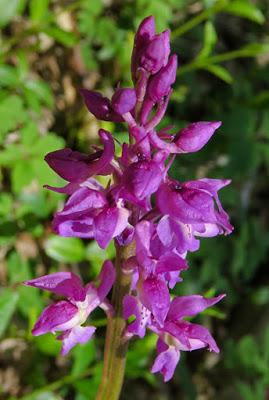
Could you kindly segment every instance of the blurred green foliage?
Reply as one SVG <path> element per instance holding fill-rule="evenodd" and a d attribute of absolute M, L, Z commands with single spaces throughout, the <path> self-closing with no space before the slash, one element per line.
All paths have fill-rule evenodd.
<path fill-rule="evenodd" d="M 266 0 L 78 0 L 0 0 L 0 284 L 0 395 L 5 399 L 57 400 L 62 399 L 88 400 L 94 398 L 100 377 L 105 320 L 101 311 L 92 315 L 99 332 L 94 341 L 73 350 L 70 356 L 63 359 L 59 354 L 59 344 L 52 335 L 32 338 L 30 330 L 43 307 L 49 303 L 51 295 L 21 286 L 22 281 L 52 271 L 70 269 L 88 280 L 96 276 L 104 259 L 114 257 L 113 246 L 102 252 L 95 243 L 72 238 L 61 238 L 52 234 L 50 226 L 51 215 L 63 204 L 63 196 L 46 191 L 42 186 L 46 183 L 57 186 L 62 183 L 45 164 L 42 157 L 48 152 L 66 146 L 87 152 L 90 145 L 97 142 L 97 129 L 102 126 L 112 130 L 120 141 L 123 134 L 121 127 L 95 121 L 83 107 L 77 89 L 82 86 L 102 90 L 109 96 L 118 83 L 130 85 L 130 58 L 135 28 L 146 15 L 154 14 L 159 29 L 171 28 L 173 50 L 179 54 L 180 66 L 170 108 L 165 123 L 179 127 L 192 120 L 223 120 L 223 126 L 206 148 L 198 154 L 178 157 L 172 172 L 178 179 L 190 179 L 204 176 L 233 178 L 232 185 L 223 191 L 221 200 L 232 216 L 235 232 L 231 237 L 202 240 L 201 250 L 190 257 L 191 269 L 184 274 L 184 281 L 176 287 L 176 294 L 200 293 L 207 295 L 226 291 L 227 297 L 222 304 L 199 317 L 204 324 L 210 325 L 222 349 L 221 356 L 213 357 L 209 354 L 184 355 L 172 384 L 163 385 L 159 379 L 149 373 L 156 338 L 150 335 L 144 340 L 131 343 L 127 366 L 127 380 L 122 399 L 175 399 L 175 393 L 183 399 L 231 399 L 261 400 L 267 398 L 269 387 L 269 330 L 269 277 L 267 264 L 269 243 L 268 181 L 269 165 L 269 47 L 268 25 L 269 6 Z"/>

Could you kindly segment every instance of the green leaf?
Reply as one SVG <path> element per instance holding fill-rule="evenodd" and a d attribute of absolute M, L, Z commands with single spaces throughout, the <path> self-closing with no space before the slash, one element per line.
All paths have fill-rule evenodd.
<path fill-rule="evenodd" d="M 8 325 L 12 316 L 15 311 L 19 295 L 17 294 L 19 293 L 14 292 L 9 289 L 5 289 L 0 292 L 0 322 L 1 320 L 0 329 L 0 337 L 2 336 Z"/>
<path fill-rule="evenodd" d="M 55 336 L 50 333 L 40 336 L 34 337 L 34 340 L 38 349 L 44 354 L 52 356 L 55 356 L 59 354 L 61 347 L 61 342 L 57 341 Z"/>
<path fill-rule="evenodd" d="M 29 270 L 29 265 L 26 261 L 22 261 L 18 254 L 14 251 L 8 256 L 7 262 L 8 266 L 8 274 L 10 283 L 12 284 L 25 281 L 26 280 L 31 279 L 30 268 Z"/>
<path fill-rule="evenodd" d="M 5 134 L 11 130 L 15 129 L 18 125 L 20 123 L 24 122 L 26 118 L 25 109 L 24 111 L 22 99 L 18 96 L 12 95 L 3 100 L 0 104 L 0 122 L 1 120 L 0 129 L 0 144 L 3 139 Z"/>
<path fill-rule="evenodd" d="M 40 137 L 39 138 L 36 142 L 31 148 L 31 150 L 32 154 L 36 156 L 39 155 L 41 159 L 42 157 L 46 155 L 46 153 L 56 150 L 57 150 L 64 147 L 64 140 L 60 137 L 55 134 L 51 133 L 49 133 L 44 136 Z"/>
<path fill-rule="evenodd" d="M 89 342 L 83 345 L 77 346 L 74 348 L 73 353 L 74 359 L 71 371 L 72 376 L 73 375 L 79 375 L 85 371 L 93 361 L 95 358 L 96 353 L 94 341 L 90 340 Z"/>
<path fill-rule="evenodd" d="M 16 87 L 20 83 L 19 79 L 19 75 L 17 69 L 8 65 L 0 65 L 0 86 L 4 86 L 5 87 L 7 86 L 12 87 Z"/>
<path fill-rule="evenodd" d="M 12 196 L 8 193 L 4 193 L 4 192 L 0 194 L 0 215 L 5 217 L 9 215 L 11 213 L 13 205 L 13 201 Z"/>
<path fill-rule="evenodd" d="M 229 84 L 230 84 L 233 82 L 233 78 L 228 71 L 228 70 L 223 67 L 219 65 L 213 65 L 213 64 L 202 68 L 204 69 L 216 76 L 220 79 Z"/>
<path fill-rule="evenodd" d="M 53 97 L 52 92 L 49 86 L 44 82 L 40 80 L 32 80 L 26 82 L 25 87 L 27 88 L 29 95 L 32 93 L 32 95 L 36 96 L 36 97 L 41 104 L 43 103 L 48 106 L 51 107 L 53 106 Z"/>
<path fill-rule="evenodd" d="M 29 7 L 30 9 L 30 17 L 33 22 L 41 22 L 44 18 L 48 12 L 49 0 L 31 0 L 30 3 Z"/>
<path fill-rule="evenodd" d="M 27 148 L 31 148 L 31 146 L 35 144 L 37 139 L 39 138 L 38 128 L 34 122 L 32 121 L 28 121 L 26 125 L 21 129 L 21 140 L 23 145 Z"/>
<path fill-rule="evenodd" d="M 0 27 L 2 27 L 4 26 L 16 15 L 18 8 L 20 0 L 0 0 Z"/>
<path fill-rule="evenodd" d="M 48 239 L 46 240 L 45 244 L 45 248 L 46 254 L 55 260 L 61 262 L 65 262 L 70 263 L 83 261 L 86 257 L 86 253 L 85 248 L 82 241 L 78 238 L 68 237 L 64 237 L 53 235 Z"/>
<path fill-rule="evenodd" d="M 205 24 L 204 31 L 204 40 L 203 47 L 197 58 L 198 59 L 204 58 L 209 56 L 212 52 L 214 48 L 217 41 L 217 34 L 214 27 L 213 23 L 211 21 L 207 21 Z"/>
<path fill-rule="evenodd" d="M 231 2 L 222 10 L 225 12 L 251 20 L 259 24 L 263 24 L 265 22 L 265 18 L 262 12 L 256 7 L 254 3 L 247 0 L 235 0 Z"/>
<path fill-rule="evenodd" d="M 25 160 L 21 160 L 16 162 L 16 163 L 11 171 L 11 175 L 12 189 L 14 193 L 18 193 L 27 186 L 29 186 L 36 177 L 36 172 L 33 170 L 31 161 L 29 160 Z"/>

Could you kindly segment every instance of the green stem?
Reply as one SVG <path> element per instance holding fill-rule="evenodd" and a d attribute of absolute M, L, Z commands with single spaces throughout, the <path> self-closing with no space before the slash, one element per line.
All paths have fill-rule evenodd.
<path fill-rule="evenodd" d="M 122 303 L 124 296 L 130 292 L 131 282 L 131 276 L 123 272 L 122 267 L 123 261 L 134 255 L 134 245 L 132 242 L 130 245 L 121 248 L 116 246 L 117 251 L 116 262 L 116 279 L 113 290 L 112 299 L 112 304 L 114 308 L 114 312 L 113 316 L 108 318 L 106 338 L 104 354 L 104 364 L 102 377 L 96 400 L 118 400 L 120 395 L 124 377 L 126 358 L 128 347 L 128 343 L 124 338 L 124 332 L 126 323 L 122 316 Z"/>
<path fill-rule="evenodd" d="M 227 0 L 220 0 L 213 6 L 201 12 L 201 13 L 190 19 L 184 24 L 183 24 L 173 31 L 171 34 L 172 39 L 174 39 L 181 36 L 185 33 L 209 18 L 210 17 L 223 9 L 224 9 L 227 4 Z"/>

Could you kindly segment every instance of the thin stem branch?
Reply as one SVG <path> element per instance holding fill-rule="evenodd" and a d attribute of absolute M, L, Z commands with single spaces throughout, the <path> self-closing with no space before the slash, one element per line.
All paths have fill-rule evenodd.
<path fill-rule="evenodd" d="M 68 375 L 58 380 L 53 382 L 33 391 L 31 393 L 20 398 L 20 400 L 32 400 L 36 398 L 39 395 L 43 393 L 51 391 L 55 391 L 59 389 L 63 386 L 69 384 L 71 384 L 94 373 L 94 369 L 93 367 L 86 370 L 82 373 L 78 375 L 74 374 L 75 375 Z"/>
<path fill-rule="evenodd" d="M 230 61 L 234 59 L 241 58 L 253 57 L 258 54 L 256 53 L 251 49 L 246 48 L 242 48 L 240 49 L 239 49 L 224 53 L 211 56 L 203 59 L 195 60 L 192 62 L 179 68 L 177 72 L 177 75 L 183 75 L 184 73 L 192 71 L 196 69 L 201 69 L 205 68 L 210 65 L 221 63 L 226 61 Z"/>
<path fill-rule="evenodd" d="M 112 300 L 112 304 L 114 308 L 114 314 L 112 317 L 108 317 L 108 321 L 105 346 L 104 355 L 104 364 L 102 378 L 96 400 L 118 400 L 120 395 L 124 377 L 126 358 L 128 347 L 128 343 L 124 337 L 124 332 L 126 323 L 122 316 L 122 305 L 124 296 L 130 292 L 131 282 L 131 276 L 123 272 L 122 263 L 134 254 L 134 244 L 132 243 L 125 247 L 116 246 L 117 253 L 116 260 L 116 280 L 113 289 Z"/>
<path fill-rule="evenodd" d="M 227 0 L 219 0 L 215 5 L 203 11 L 199 14 L 190 19 L 185 23 L 180 26 L 173 31 L 172 31 L 171 35 L 172 39 L 178 38 L 188 31 L 192 29 L 199 24 L 218 12 L 219 12 L 223 9 L 224 9 L 227 4 Z"/>

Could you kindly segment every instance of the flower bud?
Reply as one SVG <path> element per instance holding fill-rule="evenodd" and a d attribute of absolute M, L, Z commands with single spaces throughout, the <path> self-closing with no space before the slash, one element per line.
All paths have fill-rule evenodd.
<path fill-rule="evenodd" d="M 148 86 L 147 94 L 151 100 L 155 103 L 161 100 L 163 97 L 168 95 L 172 84 L 174 83 L 176 78 L 177 62 L 177 57 L 175 54 L 170 57 L 168 62 L 166 66 L 165 66 L 155 75 L 151 79 Z"/>
<path fill-rule="evenodd" d="M 146 47 L 141 56 L 140 66 L 152 74 L 157 73 L 161 68 L 167 64 L 168 59 L 170 52 L 170 32 L 171 31 L 167 30 L 160 34 L 161 35 L 156 35 L 149 43 Z"/>
<path fill-rule="evenodd" d="M 142 21 L 138 28 L 134 41 L 134 46 L 132 54 L 131 66 L 132 76 L 133 81 L 135 82 L 137 78 L 136 75 L 137 69 L 139 66 L 139 64 L 142 52 L 147 45 L 154 36 L 155 34 L 155 23 L 154 18 L 153 16 L 149 16 Z"/>
<path fill-rule="evenodd" d="M 221 122 L 196 122 L 198 123 L 193 123 L 188 126 L 180 131 L 177 135 L 174 141 L 180 152 L 186 153 L 190 153 L 198 151 L 208 142 L 214 133 L 216 129 L 217 129 L 221 126 Z"/>
<path fill-rule="evenodd" d="M 134 89 L 128 88 L 124 88 L 122 89 L 118 89 L 114 94 L 111 100 L 112 107 L 116 113 L 122 115 L 126 113 L 131 111 L 135 106 L 137 98 L 136 97 L 136 93 Z"/>

